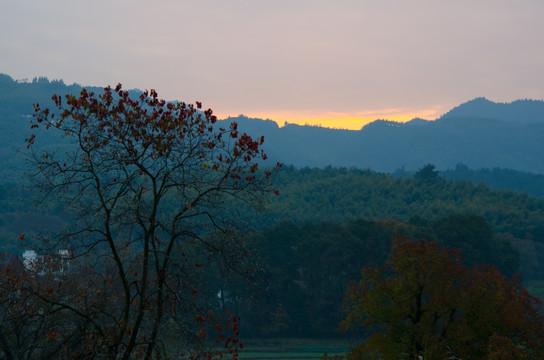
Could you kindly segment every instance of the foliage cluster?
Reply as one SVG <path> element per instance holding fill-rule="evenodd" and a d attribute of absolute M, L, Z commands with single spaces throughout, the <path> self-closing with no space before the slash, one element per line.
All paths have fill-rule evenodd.
<path fill-rule="evenodd" d="M 260 282 L 255 285 L 255 293 L 247 293 L 246 287 L 230 283 L 222 285 L 230 291 L 227 300 L 242 317 L 241 326 L 245 333 L 263 337 L 335 337 L 339 322 L 342 318 L 341 307 L 345 287 L 360 277 L 360 268 L 371 262 L 382 264 L 391 252 L 391 240 L 398 231 L 417 238 L 425 238 L 431 241 L 439 241 L 441 246 L 460 248 L 463 252 L 463 261 L 470 266 L 474 264 L 493 264 L 510 277 L 519 270 L 519 258 L 510 243 L 492 232 L 490 225 L 482 217 L 467 215 L 450 215 L 430 221 L 415 220 L 411 223 L 403 223 L 391 220 L 379 220 L 359 219 L 340 224 L 331 222 L 305 223 L 299 226 L 291 222 L 283 222 L 274 227 L 265 229 L 253 235 L 251 240 L 260 261 Z"/>
<path fill-rule="evenodd" d="M 361 280 L 348 288 L 344 309 L 347 315 L 342 324 L 343 329 L 363 327 L 369 334 L 365 341 L 352 349 L 347 359 L 446 359 L 540 359 L 544 354 L 544 318 L 541 301 L 529 294 L 516 277 L 509 279 L 492 266 L 477 266 L 470 268 L 462 264 L 458 251 L 440 248 L 436 242 L 416 241 L 399 235 L 393 241 L 391 254 L 383 266 L 369 265 L 363 268 Z"/>

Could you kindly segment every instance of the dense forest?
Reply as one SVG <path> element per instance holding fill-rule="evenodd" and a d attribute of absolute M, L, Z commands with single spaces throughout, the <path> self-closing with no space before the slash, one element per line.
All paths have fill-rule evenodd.
<path fill-rule="evenodd" d="M 362 267 L 369 263 L 381 264 L 391 252 L 391 239 L 398 233 L 439 242 L 442 246 L 462 249 L 464 262 L 471 267 L 475 264 L 495 264 L 503 273 L 511 275 L 519 269 L 520 261 L 518 253 L 507 239 L 494 233 L 488 222 L 482 217 L 470 215 L 451 215 L 427 221 L 415 217 L 409 224 L 390 220 L 378 220 L 358 219 L 342 224 L 327 221 L 297 225 L 287 221 L 257 233 L 252 238 L 262 265 L 262 281 L 254 295 L 248 296 L 231 290 L 228 299 L 242 315 L 242 324 L 248 333 L 260 336 L 296 336 L 329 337 L 334 336 L 342 317 L 341 306 L 346 286 L 359 278 Z"/>
<path fill-rule="evenodd" d="M 405 178 L 364 170 L 337 168 L 314 169 L 284 166 L 273 176 L 281 195 L 271 198 L 266 211 L 253 217 L 253 227 L 258 229 L 274 226 L 283 221 L 289 221 L 299 225 L 308 222 L 332 221 L 341 224 L 355 219 L 366 218 L 408 222 L 416 218 L 428 220 L 453 214 L 469 214 L 484 217 L 491 225 L 494 232 L 518 239 L 523 239 L 539 244 L 544 243 L 544 201 L 525 194 L 507 190 L 493 190 L 483 183 L 474 183 L 463 180 L 446 180 L 437 175 L 429 178 L 418 177 L 419 173 Z M 46 229 L 63 223 L 62 207 L 58 204 L 49 204 L 50 213 L 32 211 L 31 194 L 23 185 L 5 184 L 0 187 L 0 199 L 3 209 L 0 219 L 4 249 L 16 249 L 14 239 L 29 224 L 36 224 L 36 228 Z M 526 278 L 536 277 L 527 273 Z"/>
<path fill-rule="evenodd" d="M 259 281 L 227 276 L 218 271 L 219 278 L 209 277 L 210 289 L 222 288 L 225 292 L 222 300 L 240 312 L 243 328 L 249 333 L 261 336 L 335 336 L 335 330 L 342 315 L 340 310 L 345 286 L 358 278 L 361 267 L 369 262 L 379 263 L 385 260 L 390 250 L 391 238 L 398 232 L 417 238 L 438 241 L 441 245 L 462 250 L 466 264 L 494 264 L 505 274 L 521 273 L 526 284 L 538 292 L 544 277 L 543 259 L 544 249 L 544 201 L 527 195 L 505 190 L 492 190 L 483 183 L 475 184 L 462 180 L 445 180 L 436 173 L 422 171 L 405 178 L 363 170 L 335 168 L 318 169 L 287 167 L 277 171 L 274 178 L 281 194 L 271 198 L 267 211 L 253 218 L 253 226 L 260 230 L 251 235 L 251 245 L 259 275 Z M 29 211 L 30 204 L 21 201 L 21 197 L 32 197 L 19 185 L 3 185 L 0 189 L 2 212 L 0 219 L 3 250 L 19 252 L 33 245 L 29 224 L 42 231 L 60 229 L 67 220 L 59 204 L 49 204 L 50 213 Z M 20 248 L 17 233 L 28 232 L 25 248 Z"/>

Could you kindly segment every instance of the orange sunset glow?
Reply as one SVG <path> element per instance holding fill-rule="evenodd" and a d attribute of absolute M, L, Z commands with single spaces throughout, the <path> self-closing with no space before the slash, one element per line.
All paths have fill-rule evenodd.
<path fill-rule="evenodd" d="M 275 121 L 281 127 L 287 123 L 292 124 L 315 126 L 337 129 L 359 130 L 367 124 L 378 119 L 394 121 L 403 123 L 411 120 L 415 118 L 420 118 L 428 120 L 434 120 L 442 115 L 443 111 L 442 106 L 437 106 L 422 110 L 400 109 L 386 109 L 369 111 L 351 112 L 326 112 L 322 113 L 305 111 L 261 112 L 244 112 L 243 115 L 250 118 L 267 119 Z M 233 115 L 219 113 L 219 118 L 226 118 Z"/>

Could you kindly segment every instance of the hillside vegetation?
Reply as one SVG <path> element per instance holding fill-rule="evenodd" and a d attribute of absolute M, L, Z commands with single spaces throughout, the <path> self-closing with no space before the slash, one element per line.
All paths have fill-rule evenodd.
<path fill-rule="evenodd" d="M 483 183 L 476 184 L 462 180 L 446 180 L 440 177 L 429 179 L 419 179 L 415 176 L 403 178 L 366 170 L 327 167 L 326 169 L 285 167 L 277 174 L 276 181 L 280 189 L 280 196 L 272 199 L 269 212 L 262 216 L 263 225 L 272 225 L 282 220 L 289 220 L 299 223 L 325 220 L 342 222 L 361 217 L 408 221 L 413 215 L 429 219 L 454 213 L 468 213 L 485 217 L 492 225 L 496 232 L 506 233 L 544 243 L 544 202 L 528 195 L 506 190 L 493 190 Z"/>
<path fill-rule="evenodd" d="M 256 336 L 333 336 L 342 316 L 340 309 L 346 285 L 359 278 L 361 268 L 370 262 L 383 263 L 391 251 L 391 240 L 397 233 L 438 242 L 441 246 L 461 249 L 466 265 L 493 264 L 509 276 L 521 271 L 524 283 L 537 291 L 544 286 L 544 186 L 542 155 L 544 148 L 543 102 L 525 100 L 509 104 L 496 104 L 484 99 L 476 99 L 453 110 L 434 122 L 415 120 L 406 124 L 378 120 L 359 131 L 338 130 L 290 125 L 280 128 L 275 122 L 241 117 L 222 120 L 222 124 L 237 120 L 242 131 L 265 137 L 264 147 L 272 163 L 279 160 L 286 165 L 274 173 L 272 181 L 279 188 L 279 196 L 271 197 L 264 212 L 254 213 L 236 205 L 256 231 L 247 233 L 250 277 L 238 277 L 225 269 L 215 268 L 213 259 L 198 259 L 212 268 L 203 279 L 209 299 L 242 315 L 242 329 Z M 25 250 L 33 248 L 37 232 L 55 233 L 72 221 L 64 206 L 52 199 L 38 209 L 34 205 L 36 192 L 26 183 L 25 144 L 34 102 L 49 104 L 52 93 L 78 92 L 82 86 L 39 78 L 27 83 L 15 82 L 7 75 L 0 75 L 0 245 L 2 251 L 19 255 Z M 43 137 L 45 147 L 59 148 L 59 138 Z M 28 233 L 23 243 L 16 238 L 23 232 Z"/>
<path fill-rule="evenodd" d="M 483 183 L 476 184 L 462 180 L 446 180 L 438 176 L 427 179 L 416 176 L 404 178 L 365 170 L 338 168 L 298 168 L 287 166 L 275 173 L 274 180 L 280 191 L 280 195 L 271 198 L 266 212 L 248 215 L 253 221 L 253 226 L 258 229 L 269 227 L 288 221 L 298 226 L 308 223 L 330 222 L 340 224 L 363 218 L 369 219 L 392 220 L 405 223 L 420 224 L 454 214 L 474 215 L 485 219 L 493 232 L 510 241 L 519 251 L 523 260 L 522 272 L 526 280 L 544 278 L 544 271 L 540 265 L 540 256 L 533 249 L 544 246 L 544 201 L 527 195 L 507 190 L 492 190 Z M 2 210 L 0 214 L 0 238 L 4 249 L 17 250 L 16 235 L 31 228 L 52 229 L 59 226 L 67 219 L 59 205 L 49 204 L 49 213 L 36 214 L 31 204 L 26 202 L 32 196 L 24 187 L 16 185 L 2 185 L 0 189 L 0 202 Z"/>

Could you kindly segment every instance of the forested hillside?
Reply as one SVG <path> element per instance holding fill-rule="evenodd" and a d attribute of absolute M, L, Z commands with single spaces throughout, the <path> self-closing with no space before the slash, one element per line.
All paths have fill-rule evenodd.
<path fill-rule="evenodd" d="M 79 84 L 66 85 L 62 80 L 50 80 L 44 77 L 35 78 L 30 82 L 21 82 L 15 81 L 8 75 L 0 74 L 0 183 L 17 183 L 21 181 L 28 170 L 24 155 L 26 148 L 25 140 L 31 134 L 30 121 L 34 112 L 34 104 L 40 104 L 45 107 L 53 104 L 51 98 L 54 94 L 79 94 L 82 88 Z M 59 145 L 59 139 L 49 135 L 42 137 L 43 144 L 49 144 L 54 147 Z M 86 88 L 90 91 L 100 92 L 103 88 L 90 86 Z"/>
<path fill-rule="evenodd" d="M 337 130 L 289 125 L 281 128 L 274 122 L 242 117 L 223 120 L 220 126 L 237 119 L 241 131 L 265 136 L 264 148 L 272 163 L 279 160 L 286 165 L 273 173 L 271 179 L 280 195 L 270 197 L 263 212 L 250 212 L 238 204 L 222 203 L 225 208 L 238 210 L 256 231 L 246 232 L 239 241 L 247 246 L 246 273 L 241 277 L 215 265 L 220 262 L 197 253 L 179 255 L 194 257 L 209 270 L 201 276 L 211 306 L 228 307 L 242 316 L 241 326 L 246 332 L 259 336 L 333 336 L 342 316 L 340 311 L 346 285 L 359 278 L 361 268 L 369 262 L 382 263 L 391 251 L 391 238 L 397 233 L 438 242 L 442 246 L 461 249 L 466 265 L 493 264 L 509 276 L 520 271 L 525 284 L 537 293 L 544 285 L 544 209 L 543 175 L 521 171 L 544 172 L 542 165 L 544 123 L 538 115 L 542 109 L 540 102 L 522 101 L 511 106 L 499 105 L 506 115 L 499 119 L 482 116 L 478 109 L 489 109 L 490 116 L 495 116 L 495 104 L 480 99 L 455 109 L 435 122 L 416 120 L 406 124 L 377 121 L 358 131 Z M 0 240 L 0 250 L 17 255 L 35 246 L 38 233 L 55 233 L 73 221 L 64 204 L 50 198 L 38 208 L 34 206 L 37 193 L 22 176 L 28 170 L 24 161 L 25 139 L 28 135 L 33 102 L 49 104 L 52 93 L 80 92 L 81 87 L 41 78 L 25 83 L 16 82 L 4 74 L 0 79 Z M 61 149 L 60 138 L 40 136 L 46 148 Z M 213 240 L 210 234 L 200 229 L 197 235 Z M 515 116 L 520 108 L 524 110 L 518 123 Z M 164 200 L 172 204 L 178 200 L 171 197 Z M 26 232 L 24 241 L 17 237 Z M 491 170 L 470 168 L 484 166 Z"/>
<path fill-rule="evenodd" d="M 540 129 L 544 124 L 542 114 L 543 102 L 524 100 L 508 104 L 497 104 L 484 99 L 476 99 L 459 106 L 433 122 L 417 119 L 405 124 L 381 121 L 370 124 L 360 131 L 334 130 L 324 128 L 288 125 L 280 129 L 275 122 L 238 117 L 240 128 L 251 134 L 265 135 L 265 148 L 270 158 L 287 164 L 274 178 L 280 190 L 280 196 L 272 199 L 268 211 L 256 221 L 257 228 L 272 226 L 286 220 L 299 224 L 307 222 L 330 221 L 341 223 L 360 218 L 393 219 L 406 222 L 416 215 L 426 220 L 457 213 L 480 215 L 488 220 L 496 232 L 539 244 L 543 242 L 544 226 L 541 201 L 527 195 L 506 191 L 510 189 L 541 197 L 544 180 L 543 175 L 503 168 L 491 166 L 508 160 L 514 169 L 538 169 L 544 150 Z M 30 224 L 36 228 L 55 229 L 66 220 L 61 207 L 49 203 L 49 211 L 37 215 L 28 199 L 32 196 L 21 187 L 26 169 L 23 154 L 34 103 L 50 104 L 52 93 L 78 93 L 82 87 L 76 84 L 68 86 L 60 80 L 49 81 L 45 78 L 36 78 L 29 82 L 18 82 L 6 75 L 0 75 L 0 170 L 2 211 L 0 216 L 1 238 L 5 250 L 17 249 L 13 239 Z M 423 182 L 412 175 L 427 162 L 436 165 L 442 177 Z M 525 262 L 527 274 L 538 273 L 534 262 Z M 477 158 L 490 169 L 472 170 Z M 387 168 L 394 172 L 393 176 L 367 169 Z M 58 139 L 45 138 L 46 145 L 58 147 Z M 346 169 L 338 166 L 358 164 L 361 169 Z M 393 162 L 384 158 L 399 151 Z M 333 163 L 334 167 L 313 168 L 305 166 L 322 166 Z M 470 152 L 473 145 L 478 149 L 476 158 Z M 446 158 L 451 167 L 442 168 Z M 447 151 L 440 151 L 437 147 L 447 147 Z M 99 93 L 102 88 L 89 88 Z M 288 164 L 302 165 L 297 168 Z M 505 139 L 498 141 L 497 136 Z"/>
<path fill-rule="evenodd" d="M 524 259 L 522 271 L 527 279 L 536 279 L 544 275 L 544 269 L 540 265 L 539 255 L 530 249 L 544 245 L 544 201 L 528 195 L 506 190 L 492 190 L 483 183 L 475 184 L 462 180 L 446 180 L 436 175 L 427 178 L 416 175 L 405 178 L 364 170 L 337 168 L 314 169 L 285 166 L 273 176 L 279 190 L 279 196 L 272 197 L 265 212 L 252 215 L 254 227 L 258 229 L 274 226 L 284 221 L 289 221 L 299 225 L 309 222 L 314 223 L 325 221 L 341 224 L 361 218 L 399 221 L 404 222 L 423 222 L 454 214 L 467 214 L 479 216 L 487 220 L 494 232 L 510 240 L 520 252 Z M 36 214 L 31 204 L 25 201 L 32 197 L 21 185 L 3 185 L 0 189 L 0 203 L 3 210 L 0 216 L 1 239 L 4 249 L 17 250 L 16 235 L 27 230 L 31 224 L 38 228 L 60 226 L 67 218 L 58 204 L 49 204 L 50 213 Z"/>
<path fill-rule="evenodd" d="M 440 118 L 482 118 L 493 119 L 520 124 L 541 123 L 544 121 L 544 101 L 526 99 L 514 101 L 510 103 L 496 103 L 482 97 L 480 97 L 462 104 L 452 109 Z"/>
<path fill-rule="evenodd" d="M 277 174 L 276 181 L 280 190 L 280 196 L 272 199 L 269 212 L 263 215 L 262 224 L 271 225 L 285 219 L 299 223 L 326 220 L 343 222 L 360 217 L 401 220 L 406 222 L 413 216 L 432 218 L 453 213 L 469 213 L 482 216 L 490 221 L 496 231 L 510 233 L 517 236 L 527 237 L 544 243 L 544 202 L 528 195 L 505 190 L 492 190 L 483 183 L 475 184 L 464 180 L 450 181 L 437 176 L 429 179 L 421 179 L 416 176 L 406 178 L 396 177 L 386 174 L 365 170 L 328 167 L 324 169 L 310 168 L 298 168 L 286 166 Z"/>
<path fill-rule="evenodd" d="M 330 168 L 318 169 L 286 167 L 280 171 L 276 179 L 280 187 L 280 196 L 272 200 L 270 211 L 262 215 L 260 225 L 269 225 L 251 237 L 261 264 L 263 283 L 259 283 L 255 294 L 242 294 L 240 284 L 226 282 L 223 286 L 231 291 L 228 299 L 245 315 L 242 323 L 249 333 L 264 336 L 279 336 L 284 333 L 293 336 L 332 336 L 342 315 L 339 310 L 343 297 L 343 289 L 351 281 L 358 279 L 360 267 L 370 262 L 381 264 L 389 254 L 392 238 L 397 232 L 415 238 L 436 241 L 442 246 L 462 250 L 462 260 L 471 267 L 477 264 L 493 264 L 510 277 L 517 271 L 536 294 L 542 294 L 544 253 L 544 201 L 507 190 L 495 191 L 483 184 L 445 180 L 429 164 L 409 178 L 398 178 L 365 170 Z"/>

